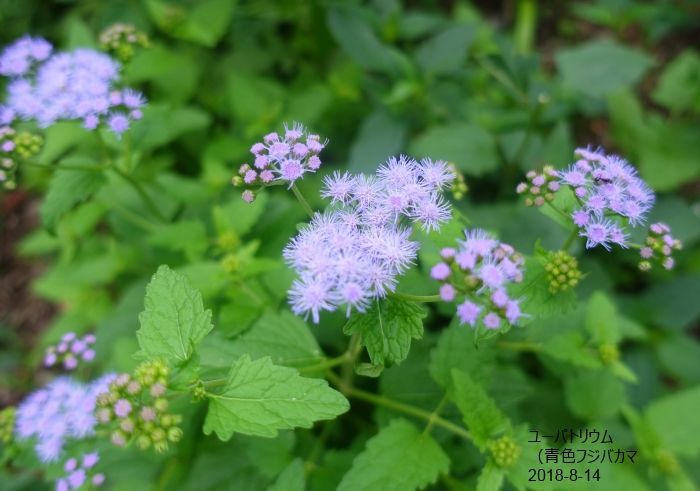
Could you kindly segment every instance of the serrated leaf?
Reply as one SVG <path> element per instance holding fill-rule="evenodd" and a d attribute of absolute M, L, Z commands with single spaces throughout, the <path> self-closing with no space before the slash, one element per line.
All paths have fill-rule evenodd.
<path fill-rule="evenodd" d="M 496 351 L 493 343 L 484 343 L 476 348 L 471 330 L 465 326 L 454 323 L 447 329 L 443 330 L 437 344 L 430 354 L 429 372 L 434 380 L 444 388 L 450 386 L 452 378 L 451 369 L 457 368 L 480 380 L 487 380 L 495 364 Z"/>
<path fill-rule="evenodd" d="M 510 423 L 505 415 L 501 412 L 492 399 L 486 392 L 482 386 L 475 382 L 469 374 L 454 368 L 451 373 L 452 377 L 452 387 L 450 395 L 462 414 L 464 422 L 469 429 L 475 443 L 483 448 L 491 437 L 510 428 Z"/>
<path fill-rule="evenodd" d="M 342 394 L 329 387 L 325 380 L 301 377 L 295 369 L 274 365 L 269 358 L 253 360 L 248 356 L 243 356 L 233 364 L 223 388 L 216 392 L 208 392 L 209 405 L 203 429 L 205 435 L 215 432 L 220 439 L 227 440 L 235 433 L 269 437 L 275 437 L 280 429 L 310 428 L 315 421 L 335 418 L 349 409 L 349 403 Z"/>
<path fill-rule="evenodd" d="M 700 440 L 698 436 L 700 432 L 700 418 L 698 418 L 698 408 L 700 408 L 700 385 L 664 397 L 651 403 L 645 411 L 645 418 L 653 427 L 664 446 L 680 455 L 691 457 L 697 456 L 700 452 Z"/>
<path fill-rule="evenodd" d="M 638 383 L 638 378 L 632 369 L 622 362 L 618 360 L 611 364 L 609 368 L 614 375 L 621 380 L 631 383 Z"/>
<path fill-rule="evenodd" d="M 400 364 L 408 354 L 412 339 L 420 339 L 423 335 L 423 325 L 422 320 L 426 315 L 425 310 L 417 303 L 389 297 L 381 301 L 377 301 L 366 313 L 357 313 L 352 316 L 344 328 L 346 334 L 358 333 L 361 337 L 361 343 L 366 347 L 373 365 L 386 365 L 390 363 Z"/>
<path fill-rule="evenodd" d="M 581 370 L 565 379 L 565 394 L 567 405 L 573 414 L 588 421 L 599 421 L 607 419 L 617 414 L 626 401 L 625 389 L 621 381 L 616 378 L 610 371 L 598 369 L 596 370 Z"/>
<path fill-rule="evenodd" d="M 136 333 L 141 350 L 140 354 L 151 358 L 162 357 L 174 364 L 181 364 L 187 361 L 192 355 L 196 346 L 212 329 L 210 309 L 205 311 L 200 293 L 192 288 L 184 276 L 163 265 L 158 270 L 146 288 L 145 309 L 139 316 L 140 328 Z"/>
<path fill-rule="evenodd" d="M 552 293 L 549 289 L 549 282 L 543 264 L 545 260 L 541 257 L 526 257 L 524 278 L 522 282 L 511 286 L 511 295 L 515 298 L 521 298 L 521 308 L 523 312 L 529 315 L 529 320 L 540 319 L 567 312 L 575 306 L 577 298 L 574 289 Z"/>
<path fill-rule="evenodd" d="M 476 34 L 476 29 L 474 25 L 466 24 L 458 24 L 442 30 L 420 45 L 416 52 L 416 59 L 418 64 L 424 72 L 437 74 L 450 73 L 459 69 L 466 58 L 470 46 Z"/>
<path fill-rule="evenodd" d="M 281 312 L 280 314 L 266 313 L 248 330 L 231 342 L 231 352 L 236 356 L 248 355 L 254 359 L 270 356 L 273 363 L 292 367 L 300 367 L 312 365 L 322 359 L 323 354 L 307 324 L 300 318 L 288 312 Z"/>
<path fill-rule="evenodd" d="M 411 424 L 404 420 L 398 419 L 392 421 L 375 436 L 367 441 L 365 450 L 354 459 L 351 469 L 346 473 L 338 487 L 338 491 L 347 491 L 381 489 L 385 491 L 411 491 L 422 488 L 436 481 L 439 475 L 447 472 L 449 468 L 449 459 L 431 436 L 420 432 Z"/>
<path fill-rule="evenodd" d="M 166 248 L 175 251 L 183 251 L 192 262 L 200 258 L 208 246 L 206 230 L 202 222 L 195 220 L 183 220 L 178 222 L 159 225 L 155 227 L 148 237 L 148 242 L 152 245 Z"/>
<path fill-rule="evenodd" d="M 597 291 L 589 298 L 586 314 L 585 327 L 590 334 L 592 341 L 598 344 L 607 343 L 615 345 L 620 339 L 620 335 L 618 325 L 615 305 L 610 301 L 604 293 Z"/>
<path fill-rule="evenodd" d="M 498 491 L 502 486 L 505 476 L 503 470 L 490 461 L 484 466 L 484 467 L 479 475 L 477 482 L 476 491 Z"/>
<path fill-rule="evenodd" d="M 277 478 L 273 484 L 267 488 L 270 491 L 305 491 L 305 485 L 304 464 L 301 458 L 296 458 L 289 464 Z"/>
<path fill-rule="evenodd" d="M 602 366 L 600 359 L 595 351 L 588 347 L 586 341 L 581 333 L 577 331 L 569 331 L 562 334 L 549 337 L 543 345 L 543 352 L 554 358 L 587 368 L 597 368 Z"/>
<path fill-rule="evenodd" d="M 399 118 L 393 117 L 387 110 L 376 110 L 364 119 L 350 150 L 350 154 L 348 168 L 356 172 L 374 172 L 378 163 L 397 153 L 402 149 L 407 130 L 406 123 Z"/>
<path fill-rule="evenodd" d="M 652 94 L 652 98 L 672 111 L 677 112 L 688 110 L 700 111 L 700 56 L 696 50 L 686 49 L 665 67 L 659 79 L 657 87 Z"/>
<path fill-rule="evenodd" d="M 374 365 L 370 363 L 360 363 L 355 366 L 355 373 L 358 375 L 372 378 L 376 378 L 380 376 L 384 370 L 385 367 L 382 365 Z"/>
<path fill-rule="evenodd" d="M 159 27 L 177 38 L 195 42 L 208 47 L 213 47 L 226 32 L 237 2 L 232 0 L 202 0 L 193 3 L 191 7 L 186 9 L 182 6 L 159 0 L 147 0 L 146 6 L 152 18 Z"/>
<path fill-rule="evenodd" d="M 74 157 L 76 158 L 64 159 L 59 165 L 50 183 L 48 191 L 40 208 L 40 212 L 44 226 L 49 229 L 53 229 L 58 219 L 77 204 L 84 201 L 93 195 L 106 181 L 103 174 L 89 158 Z M 88 168 L 95 166 L 94 170 L 77 170 L 61 169 L 61 164 L 83 166 Z"/>

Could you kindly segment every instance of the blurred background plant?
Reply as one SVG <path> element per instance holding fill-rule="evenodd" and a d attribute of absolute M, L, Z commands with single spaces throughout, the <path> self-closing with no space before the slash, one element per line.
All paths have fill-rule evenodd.
<path fill-rule="evenodd" d="M 44 36 L 61 49 L 106 46 L 125 63 L 124 81 L 145 91 L 150 103 L 123 142 L 106 137 L 108 152 L 131 148 L 118 167 L 141 188 L 118 175 L 68 171 L 69 166 L 91 164 L 99 143 L 77 123 L 63 122 L 48 128 L 34 166 L 18 166 L 17 189 L 2 196 L 0 308 L 1 406 L 14 404 L 49 376 L 40 366 L 46 350 L 68 332 L 97 334 L 95 365 L 106 371 L 131 372 L 137 366 L 135 329 L 148 278 L 164 262 L 187 276 L 215 314 L 218 338 L 244 339 L 233 347 L 212 341 L 201 349 L 202 364 L 216 370 L 255 343 L 249 329 L 284 306 L 291 277 L 279 253 L 305 214 L 284 191 L 266 193 L 249 206 L 230 185 L 230 178 L 249 157 L 250 144 L 286 121 L 299 121 L 332 140 L 324 151 L 324 172 L 299 184 L 312 206 L 320 206 L 318 183 L 331 168 L 371 172 L 389 156 L 402 152 L 449 161 L 466 177 L 469 192 L 455 204 L 471 222 L 492 231 L 526 255 L 559 248 L 567 236 L 540 210 L 523 206 L 514 190 L 529 170 L 569 165 L 575 146 L 600 145 L 629 159 L 659 194 L 650 222 L 665 221 L 685 247 L 675 255 L 676 271 L 639 272 L 637 252 L 575 251 L 582 274 L 576 289 L 580 302 L 499 342 L 502 350 L 475 349 L 448 322 L 453 312 L 440 308 L 427 319 L 425 336 L 404 363 L 365 383 L 387 396 L 431 411 L 438 405 L 442 363 L 469 371 L 509 417 L 538 429 L 590 426 L 610 428 L 618 440 L 640 449 L 645 458 L 633 466 L 610 466 L 595 489 L 693 489 L 691 481 L 700 482 L 699 454 L 700 354 L 700 200 L 700 2 L 689 0 L 554 2 L 527 0 L 495 2 L 437 1 L 308 2 L 207 0 L 0 1 L 1 45 L 28 33 Z M 318 431 L 280 434 L 274 441 L 238 436 L 228 444 L 187 429 L 204 416 L 183 403 L 183 442 L 161 456 L 137 456 L 133 449 L 102 457 L 114 489 L 261 489 L 278 479 L 297 479 L 301 457 L 309 489 L 334 489 L 370 436 L 390 419 L 390 411 L 361 406 Z M 452 462 L 450 473 L 434 486 L 441 489 L 472 489 L 485 460 L 482 454 L 436 431 Z M 314 335 L 327 353 L 343 354 L 346 340 L 340 329 L 313 328 Z M 6 468 L 0 475 L 1 489 L 40 489 L 35 476 Z M 585 326 L 593 305 L 610 313 L 616 334 L 610 339 Z M 118 43 L 129 29 L 100 34 L 117 23 L 133 25 L 140 33 L 133 50 Z M 422 275 L 409 276 L 403 284 L 410 293 L 434 293 Z M 269 336 L 280 335 L 285 323 L 267 323 Z M 435 256 L 428 251 L 420 257 L 427 271 Z M 617 367 L 608 371 L 582 369 L 590 364 Z M 342 326 L 342 315 L 329 316 L 328 325 Z M 456 407 L 442 415 L 459 422 Z"/>

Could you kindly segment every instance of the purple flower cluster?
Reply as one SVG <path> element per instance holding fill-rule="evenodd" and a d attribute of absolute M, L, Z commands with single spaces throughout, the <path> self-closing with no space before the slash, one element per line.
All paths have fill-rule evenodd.
<path fill-rule="evenodd" d="M 447 302 L 464 300 L 457 305 L 457 314 L 462 324 L 467 324 L 474 327 L 480 319 L 485 328 L 494 330 L 500 327 L 504 318 L 510 324 L 514 326 L 523 315 L 518 301 L 509 297 L 507 291 L 508 284 L 521 282 L 523 277 L 523 259 L 510 245 L 500 242 L 486 232 L 480 229 L 465 230 L 465 240 L 458 241 L 459 248 L 446 248 L 441 251 L 442 261 L 431 268 L 431 278 L 441 282 L 440 297 Z"/>
<path fill-rule="evenodd" d="M 664 223 L 660 222 L 650 225 L 649 232 L 644 245 L 640 250 L 640 255 L 642 259 L 639 264 L 639 268 L 643 271 L 647 271 L 651 269 L 653 260 L 659 263 L 666 269 L 669 270 L 673 268 L 675 264 L 675 260 L 672 256 L 673 250 L 679 250 L 683 247 L 681 241 L 672 237 L 670 227 Z"/>
<path fill-rule="evenodd" d="M 44 357 L 44 366 L 51 367 L 61 364 L 67 370 L 74 370 L 78 365 L 80 360 L 87 362 L 94 360 L 95 352 L 92 347 L 96 341 L 96 337 L 92 334 L 88 334 L 81 338 L 77 337 L 76 333 L 70 332 L 63 336 L 57 345 L 48 347 Z"/>
<path fill-rule="evenodd" d="M 605 155 L 601 150 L 579 149 L 575 152 L 580 158 L 566 170 L 558 171 L 559 182 L 571 187 L 581 206 L 572 213 L 573 222 L 581 230 L 579 235 L 587 238 L 586 247 L 591 248 L 600 245 L 609 250 L 612 243 L 626 248 L 627 235 L 625 228 L 626 223 L 633 226 L 643 223 L 655 200 L 654 193 L 643 180 L 638 177 L 635 169 L 624 160 L 614 155 Z"/>
<path fill-rule="evenodd" d="M 109 373 L 86 385 L 80 383 L 69 377 L 56 378 L 44 387 L 30 394 L 17 408 L 15 432 L 18 439 L 36 438 L 35 450 L 40 459 L 45 462 L 56 461 L 60 456 L 66 439 L 81 439 L 93 435 L 96 422 L 94 414 L 97 396 L 106 390 L 115 376 Z"/>
<path fill-rule="evenodd" d="M 322 195 L 331 199 L 334 206 L 323 214 L 317 214 L 307 226 L 289 243 L 284 252 L 284 258 L 299 274 L 289 293 L 292 310 L 297 314 L 311 314 L 314 323 L 318 323 L 321 310 L 333 311 L 344 304 L 348 317 L 353 308 L 363 312 L 373 299 L 383 297 L 395 289 L 398 277 L 415 261 L 419 244 L 410 240 L 411 229 L 401 222 L 420 222 L 425 230 L 434 230 L 451 217 L 451 206 L 442 199 L 441 190 L 454 179 L 444 163 L 425 160 L 419 163 L 404 156 L 391 159 L 379 168 L 376 176 L 342 174 L 338 173 L 326 178 Z"/>
<path fill-rule="evenodd" d="M 318 155 L 326 147 L 327 141 L 321 141 L 320 136 L 315 134 L 310 134 L 300 123 L 295 123 L 290 127 L 286 125 L 284 135 L 273 132 L 264 136 L 263 141 L 254 144 L 250 150 L 254 157 L 253 167 L 246 163 L 238 170 L 244 184 L 250 186 L 257 184 L 268 184 L 274 181 L 285 181 L 289 183 L 290 187 L 307 172 L 315 172 L 321 167 L 321 161 Z"/>
<path fill-rule="evenodd" d="M 3 124 L 8 124 L 17 117 L 27 120 L 35 120 L 41 127 L 47 127 L 59 120 L 82 120 L 86 129 L 95 129 L 102 121 L 118 136 L 128 129 L 131 121 L 142 117 L 141 109 L 146 104 L 142 94 L 130 89 L 119 90 L 116 86 L 118 82 L 120 65 L 107 55 L 90 49 L 78 49 L 72 52 L 56 53 L 50 56 L 51 45 L 42 39 L 31 40 L 34 51 L 34 55 L 22 57 L 18 53 L 28 53 L 27 38 L 23 38 L 5 49 L 0 58 L 0 65 L 10 67 L 2 73 L 13 78 L 7 86 L 8 96 L 6 105 L 0 109 L 0 118 Z M 36 60 L 36 70 L 29 70 L 31 60 Z M 48 46 L 40 50 L 36 46 Z M 35 56 L 38 52 L 43 58 Z M 23 64 L 21 60 L 30 60 Z"/>
<path fill-rule="evenodd" d="M 56 482 L 56 491 L 67 491 L 79 489 L 87 482 L 93 486 L 101 486 L 105 481 L 105 475 L 101 473 L 94 473 L 94 467 L 99 461 L 99 452 L 85 453 L 80 459 L 70 458 L 65 462 L 63 468 L 66 474 L 65 477 L 59 478 Z"/>
<path fill-rule="evenodd" d="M 34 38 L 28 35 L 19 39 L 5 49 L 0 56 L 0 74 L 4 76 L 13 77 L 23 76 L 31 70 L 36 62 L 41 62 L 47 59 L 51 55 L 52 49 L 52 44 L 41 38 Z"/>

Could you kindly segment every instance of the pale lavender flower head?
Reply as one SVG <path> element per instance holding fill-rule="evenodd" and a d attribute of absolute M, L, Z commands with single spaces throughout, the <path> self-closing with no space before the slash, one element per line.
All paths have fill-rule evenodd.
<path fill-rule="evenodd" d="M 40 459 L 45 462 L 52 462 L 58 460 L 66 440 L 73 439 L 81 439 L 94 434 L 95 419 L 94 414 L 97 394 L 106 391 L 115 375 L 109 374 L 86 385 L 81 384 L 68 377 L 56 378 L 44 387 L 30 394 L 17 408 L 15 428 L 16 437 L 20 440 L 33 438 L 36 442 L 35 449 Z"/>
<path fill-rule="evenodd" d="M 602 149 L 593 150 L 589 148 L 577 148 L 576 153 L 580 158 L 567 169 L 557 172 L 559 185 L 569 185 L 582 205 L 572 213 L 573 222 L 580 229 L 579 235 L 586 238 L 586 247 L 591 248 L 600 245 L 609 250 L 612 243 L 626 248 L 628 235 L 626 225 L 633 227 L 643 223 L 655 200 L 654 194 L 647 184 L 637 175 L 636 169 L 618 156 L 605 154 Z M 610 220 L 610 216 L 616 216 L 614 221 Z"/>
<path fill-rule="evenodd" d="M 38 37 L 24 36 L 5 48 L 0 56 L 0 74 L 9 77 L 17 77 L 26 75 L 34 66 L 38 62 L 44 61 L 50 56 L 52 49 L 52 45 L 44 39 Z"/>
<path fill-rule="evenodd" d="M 79 366 L 80 360 L 87 362 L 94 360 L 95 353 L 91 346 L 96 342 L 96 337 L 92 334 L 87 334 L 80 339 L 74 332 L 70 332 L 63 335 L 58 344 L 47 348 L 44 357 L 44 365 L 47 367 L 53 367 L 61 364 L 65 370 L 74 370 Z"/>

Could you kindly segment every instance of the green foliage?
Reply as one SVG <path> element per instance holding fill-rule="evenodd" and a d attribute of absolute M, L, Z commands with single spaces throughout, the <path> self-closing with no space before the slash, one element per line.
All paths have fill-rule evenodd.
<path fill-rule="evenodd" d="M 200 293 L 191 287 L 185 277 L 165 266 L 161 266 L 153 277 L 146 290 L 145 309 L 139 316 L 140 328 L 136 333 L 141 350 L 139 356 L 155 358 L 162 357 L 174 365 L 183 364 L 192 356 L 198 344 L 212 329 L 210 309 L 205 311 Z"/>
<path fill-rule="evenodd" d="M 437 480 L 440 475 L 448 471 L 450 462 L 449 458 L 431 436 L 422 433 L 406 420 L 396 419 L 383 428 L 377 435 L 367 441 L 366 448 L 354 460 L 351 468 L 341 481 L 338 490 L 343 491 L 378 488 L 396 491 L 421 489 Z"/>
<path fill-rule="evenodd" d="M 223 440 L 228 440 L 234 433 L 238 433 L 268 437 L 275 437 L 280 429 L 291 429 L 296 427 L 309 428 L 315 421 L 334 418 L 350 409 L 347 400 L 338 392 L 329 388 L 326 381 L 301 377 L 295 369 L 273 365 L 269 358 L 254 360 L 247 356 L 243 356 L 234 363 L 221 389 L 207 393 L 209 404 L 203 428 L 206 435 L 214 432 Z"/>
<path fill-rule="evenodd" d="M 420 339 L 423 335 L 423 319 L 426 314 L 425 310 L 415 303 L 392 297 L 388 297 L 384 300 L 375 302 L 367 312 L 354 314 L 349 320 L 343 329 L 346 334 L 356 334 L 360 336 L 362 345 L 366 347 L 371 360 L 374 365 L 400 364 L 407 356 L 410 348 L 412 339 Z"/>

